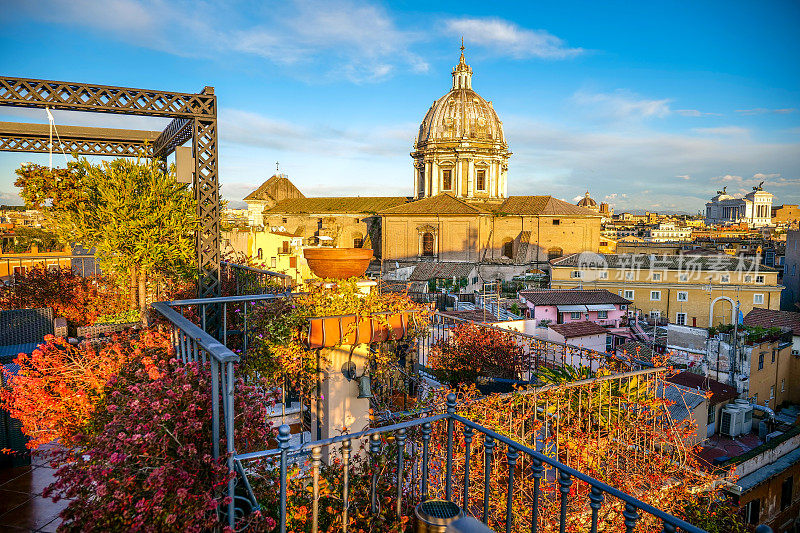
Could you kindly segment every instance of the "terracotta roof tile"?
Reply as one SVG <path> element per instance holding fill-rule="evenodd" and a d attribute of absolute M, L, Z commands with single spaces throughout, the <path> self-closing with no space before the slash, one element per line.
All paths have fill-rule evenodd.
<path fill-rule="evenodd" d="M 795 336 L 800 336 L 800 312 L 774 310 L 759 308 L 754 308 L 743 318 L 743 324 L 747 326 L 776 327 L 789 327 Z"/>
<path fill-rule="evenodd" d="M 343 213 L 374 214 L 391 207 L 401 205 L 408 201 L 406 197 L 313 197 L 311 198 L 301 198 L 287 199 L 264 211 L 265 214 L 281 214 L 285 213 L 308 214 L 332 214 Z"/>
<path fill-rule="evenodd" d="M 471 310 L 460 310 L 444 311 L 440 312 L 441 315 L 474 322 L 483 322 L 487 323 L 499 321 L 497 317 L 489 311 L 485 311 L 482 309 L 473 309 Z"/>
<path fill-rule="evenodd" d="M 473 215 L 487 212 L 485 209 L 462 201 L 446 193 L 437 194 L 439 195 L 416 200 L 396 206 L 390 206 L 382 210 L 380 214 L 440 214 Z"/>
<path fill-rule="evenodd" d="M 510 196 L 503 204 L 498 207 L 496 211 L 508 214 L 517 215 L 570 215 L 591 216 L 600 217 L 599 213 L 569 203 L 549 196 Z"/>
<path fill-rule="evenodd" d="M 468 277 L 475 267 L 475 263 L 451 262 L 427 262 L 418 264 L 410 276 L 408 281 L 427 281 L 433 279 L 438 279 L 463 278 Z"/>
<path fill-rule="evenodd" d="M 666 379 L 673 383 L 704 391 L 711 391 L 712 395 L 710 401 L 711 405 L 727 402 L 740 396 L 736 388 L 699 374 L 688 371 L 685 371 Z"/>
<path fill-rule="evenodd" d="M 519 295 L 533 305 L 570 305 L 593 304 L 630 304 L 630 301 L 622 297 L 607 290 L 585 290 L 534 289 L 520 291 Z"/>
<path fill-rule="evenodd" d="M 610 254 L 588 253 L 574 253 L 552 261 L 552 267 L 576 267 L 583 266 L 600 269 L 604 263 L 608 268 L 621 268 L 628 269 L 635 268 L 646 271 L 651 269 L 658 270 L 686 270 L 734 272 L 738 270 L 757 272 L 776 272 L 774 268 L 767 267 L 750 258 L 730 256 L 726 254 L 706 255 L 689 254 L 681 255 L 629 254 Z"/>
<path fill-rule="evenodd" d="M 596 335 L 606 334 L 607 330 L 594 322 L 588 321 L 579 321 L 560 324 L 552 324 L 548 326 L 551 329 L 563 336 L 565 339 Z"/>

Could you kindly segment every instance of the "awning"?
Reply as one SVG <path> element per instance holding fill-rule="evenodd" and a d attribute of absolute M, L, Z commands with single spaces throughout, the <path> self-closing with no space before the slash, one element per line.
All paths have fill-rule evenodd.
<path fill-rule="evenodd" d="M 587 305 L 557 305 L 558 312 L 587 312 Z"/>
<path fill-rule="evenodd" d="M 587 304 L 586 306 L 589 311 L 612 311 L 616 310 L 615 304 Z"/>

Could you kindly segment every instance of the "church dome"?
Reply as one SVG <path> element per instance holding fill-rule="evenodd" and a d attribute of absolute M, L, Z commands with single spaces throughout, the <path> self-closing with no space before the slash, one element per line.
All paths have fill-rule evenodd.
<path fill-rule="evenodd" d="M 593 208 L 598 206 L 595 200 L 591 198 L 588 191 L 587 191 L 584 198 L 580 199 L 577 204 L 577 206 L 587 208 Z"/>
<path fill-rule="evenodd" d="M 449 142 L 469 140 L 502 144 L 503 149 L 507 149 L 501 122 L 491 103 L 487 101 L 474 91 L 471 86 L 472 68 L 466 64 L 462 47 L 460 61 L 453 71 L 453 85 L 451 90 L 433 103 L 420 126 L 416 146 L 418 150 L 428 143 L 439 141 Z"/>

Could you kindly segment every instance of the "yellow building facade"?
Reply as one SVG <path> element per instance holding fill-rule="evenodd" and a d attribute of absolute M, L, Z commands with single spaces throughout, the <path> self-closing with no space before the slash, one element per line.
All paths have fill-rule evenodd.
<path fill-rule="evenodd" d="M 616 293 L 631 301 L 630 311 L 638 310 L 645 315 L 666 319 L 670 323 L 699 327 L 733 323 L 736 319 L 735 312 L 737 300 L 739 304 L 739 311 L 744 315 L 754 308 L 779 309 L 782 286 L 777 283 L 778 270 L 762 266 L 751 259 L 723 256 L 653 255 L 620 255 L 583 253 L 565 257 L 551 262 L 551 287 L 555 289 L 586 288 L 605 289 Z"/>

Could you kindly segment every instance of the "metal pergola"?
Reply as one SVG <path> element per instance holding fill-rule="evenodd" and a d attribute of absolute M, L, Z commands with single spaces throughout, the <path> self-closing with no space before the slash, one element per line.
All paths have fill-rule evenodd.
<path fill-rule="evenodd" d="M 206 87 L 197 94 L 98 85 L 0 76 L 0 106 L 61 110 L 168 118 L 173 119 L 163 132 L 56 125 L 62 144 L 54 150 L 84 155 L 124 157 L 145 156 L 164 160 L 179 147 L 191 139 L 194 158 L 193 187 L 200 226 L 196 239 L 198 270 L 198 298 L 220 297 L 220 245 L 218 163 L 217 103 L 213 87 Z M 0 122 L 0 151 L 46 153 L 50 151 L 49 125 L 21 123 Z"/>

